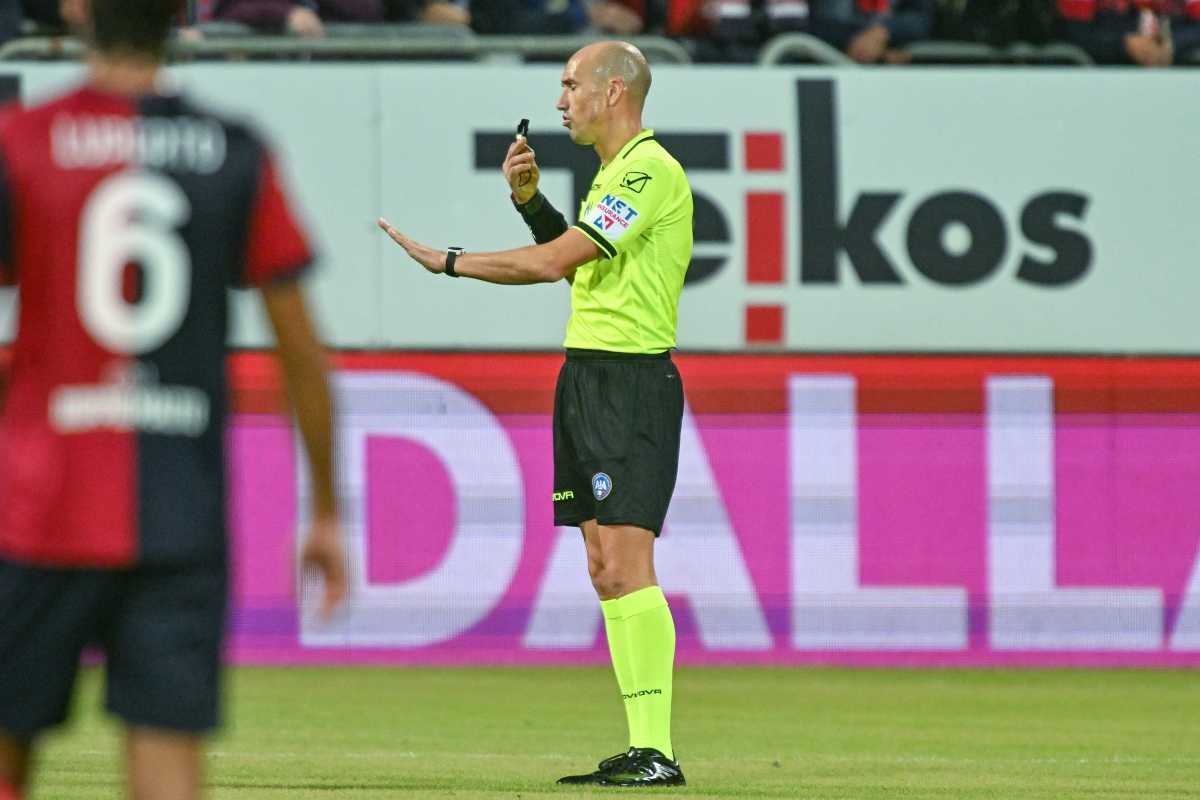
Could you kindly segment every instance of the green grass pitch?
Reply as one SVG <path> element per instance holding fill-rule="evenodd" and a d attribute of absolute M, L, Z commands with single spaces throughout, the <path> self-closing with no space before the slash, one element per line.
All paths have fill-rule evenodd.
<path fill-rule="evenodd" d="M 211 743 L 208 765 L 209 797 L 218 800 L 428 798 L 589 798 L 603 795 L 863 800 L 910 798 L 1048 800 L 1166 800 L 1200 797 L 1200 674 L 1178 671 L 869 670 L 761 668 L 685 668 L 676 675 L 675 745 L 690 786 L 656 791 L 556 787 L 552 781 L 562 774 L 590 769 L 598 759 L 624 748 L 624 720 L 614 680 L 607 668 L 540 668 L 241 668 L 230 672 L 227 730 Z M 99 675 L 87 673 L 71 727 L 46 739 L 33 798 L 110 798 L 122 793 L 119 730 L 99 712 Z"/>

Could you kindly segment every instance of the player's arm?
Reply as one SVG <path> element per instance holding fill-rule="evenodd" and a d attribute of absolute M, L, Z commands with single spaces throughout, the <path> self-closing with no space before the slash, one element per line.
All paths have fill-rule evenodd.
<path fill-rule="evenodd" d="M 347 590 L 346 577 L 333 475 L 333 407 L 328 382 L 325 351 L 316 334 L 299 284 L 296 280 L 286 279 L 262 286 L 259 290 L 277 342 L 276 356 L 282 370 L 287 395 L 300 432 L 307 458 L 312 490 L 312 519 L 310 531 L 301 553 L 302 565 L 322 572 L 326 592 L 320 609 L 325 617 L 344 599 Z"/>
<path fill-rule="evenodd" d="M 326 618 L 347 594 L 346 557 L 342 546 L 333 479 L 333 421 L 324 350 L 316 334 L 298 280 L 313 258 L 305 235 L 294 217 L 274 164 L 265 152 L 260 162 L 251 210 L 248 216 L 247 244 L 237 285 L 258 287 L 277 342 L 277 357 L 283 373 L 285 388 L 304 443 L 312 486 L 312 517 L 298 557 L 302 571 L 319 573 L 324 580 L 324 593 L 319 612 Z"/>
<path fill-rule="evenodd" d="M 325 352 L 315 333 L 302 292 L 296 280 L 284 280 L 261 288 L 262 299 L 277 341 L 276 356 L 282 370 L 288 397 L 295 415 L 308 457 L 313 493 L 313 516 L 318 517 L 337 517 L 337 507 L 333 486 L 332 445 L 332 417 L 333 409 L 328 383 Z"/>
<path fill-rule="evenodd" d="M 468 253 L 458 256 L 455 262 L 455 272 L 461 277 L 470 277 L 496 284 L 517 285 L 552 282 L 573 278 L 574 270 L 580 265 L 597 258 L 600 254 L 598 246 L 579 230 L 573 228 L 547 243 L 509 250 L 484 253 Z M 377 224 L 416 261 L 433 274 L 445 273 L 446 251 L 431 248 L 408 237 L 381 218 Z"/>

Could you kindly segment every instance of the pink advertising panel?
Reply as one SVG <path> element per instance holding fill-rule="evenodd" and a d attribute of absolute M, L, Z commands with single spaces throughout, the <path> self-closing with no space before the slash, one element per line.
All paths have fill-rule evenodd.
<path fill-rule="evenodd" d="M 675 610 L 681 663 L 836 663 L 870 665 L 1200 665 L 1200 362 L 1184 359 L 853 357 L 679 354 L 687 397 L 677 489 L 656 555 L 659 578 Z M 291 558 L 307 487 L 269 356 L 243 352 L 232 362 L 231 513 L 235 573 L 231 652 L 242 663 L 580 663 L 606 660 L 599 609 L 587 577 L 579 532 L 553 527 L 550 412 L 560 354 L 344 354 L 335 361 L 340 413 L 339 478 L 354 577 L 353 601 L 333 622 L 320 624 L 297 601 Z"/>

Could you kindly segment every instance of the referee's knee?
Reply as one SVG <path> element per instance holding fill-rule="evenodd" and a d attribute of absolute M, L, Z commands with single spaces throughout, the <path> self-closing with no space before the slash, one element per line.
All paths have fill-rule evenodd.
<path fill-rule="evenodd" d="M 597 564 L 597 568 L 592 572 L 592 564 L 588 563 L 593 587 L 602 600 L 612 599 L 623 596 L 627 592 L 627 588 L 630 584 L 629 580 L 619 570 L 608 564 Z"/>
<path fill-rule="evenodd" d="M 596 580 L 604 573 L 604 563 L 598 558 L 589 556 L 587 564 L 589 575 L 595 587 Z"/>

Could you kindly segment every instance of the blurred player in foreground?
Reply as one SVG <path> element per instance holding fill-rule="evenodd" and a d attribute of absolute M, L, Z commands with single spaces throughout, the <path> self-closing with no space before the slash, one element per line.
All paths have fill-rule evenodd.
<path fill-rule="evenodd" d="M 324 577 L 323 612 L 328 614 L 346 593 L 345 565 L 331 476 L 331 409 L 323 350 L 314 333 L 297 279 L 312 258 L 281 189 L 272 156 L 254 133 L 206 112 L 161 87 L 160 63 L 179 0 L 92 0 L 90 76 L 82 87 L 50 103 L 0 117 L 0 277 L 20 287 L 20 318 L 0 433 L 0 799 L 19 798 L 29 782 L 36 736 L 66 719 L 83 648 L 99 643 L 107 662 L 106 706 L 127 725 L 126 752 L 129 794 L 139 800 L 185 800 L 202 793 L 202 735 L 218 725 L 220 668 L 227 588 L 223 435 L 226 410 L 225 347 L 229 285 L 258 286 L 276 335 L 280 363 L 306 448 L 314 489 L 313 522 L 301 552 L 302 567 Z"/>
<path fill-rule="evenodd" d="M 572 228 L 538 190 L 538 166 L 523 135 L 509 149 L 503 167 L 515 203 L 538 245 L 503 252 L 466 254 L 458 248 L 436 250 L 415 242 L 381 219 L 379 225 L 428 271 L 504 284 L 570 281 L 572 310 L 565 340 L 566 361 L 559 375 L 554 406 L 555 523 L 581 527 L 591 580 L 601 602 L 610 650 L 629 725 L 629 750 L 604 760 L 590 773 L 565 777 L 559 782 L 613 786 L 681 786 L 685 781 L 671 744 L 671 706 L 675 632 L 673 618 L 654 571 L 653 548 L 663 524 L 676 479 L 683 400 L 681 381 L 668 352 L 676 345 L 677 307 L 692 249 L 692 195 L 682 167 L 640 122 L 651 79 L 648 63 L 634 46 L 620 42 L 599 42 L 577 52 L 565 65 L 557 107 L 574 143 L 593 146 L 602 164 Z"/>

